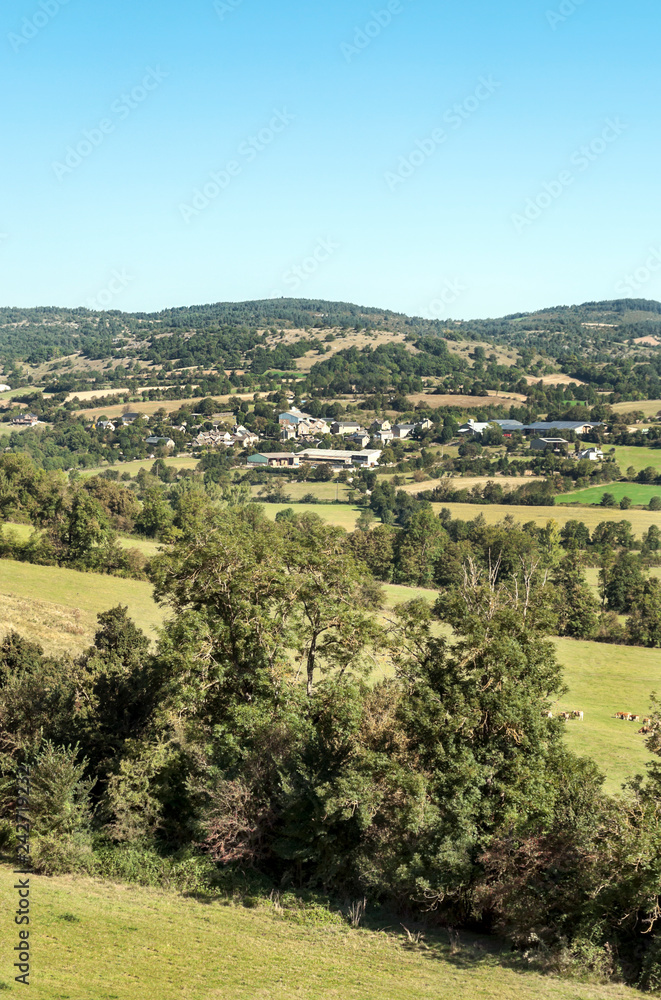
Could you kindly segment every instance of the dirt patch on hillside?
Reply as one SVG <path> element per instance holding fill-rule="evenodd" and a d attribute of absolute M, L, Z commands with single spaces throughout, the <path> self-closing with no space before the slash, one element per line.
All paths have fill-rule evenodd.
<path fill-rule="evenodd" d="M 482 409 L 489 406 L 502 406 L 508 409 L 514 403 L 526 401 L 526 396 L 516 393 L 494 393 L 487 396 L 479 397 L 447 394 L 437 395 L 428 393 L 408 394 L 407 398 L 416 405 L 422 403 L 433 409 L 441 407 L 458 407 L 464 409 Z"/>
<path fill-rule="evenodd" d="M 574 384 L 580 386 L 588 384 L 578 379 L 561 373 L 557 373 L 539 377 L 535 376 L 526 376 L 527 383 L 533 385 L 540 383 L 544 385 L 550 385 L 554 386 Z"/>

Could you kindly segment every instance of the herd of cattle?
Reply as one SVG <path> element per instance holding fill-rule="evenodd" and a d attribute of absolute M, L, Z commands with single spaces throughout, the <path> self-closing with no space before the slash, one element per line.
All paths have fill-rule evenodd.
<path fill-rule="evenodd" d="M 652 719 L 648 717 L 642 717 L 642 726 L 638 731 L 639 734 L 647 735 L 653 733 Z M 622 720 L 628 721 L 639 722 L 641 721 L 641 717 L 637 714 L 629 712 L 616 712 L 615 717 Z"/>
<path fill-rule="evenodd" d="M 583 722 L 584 716 L 583 711 L 579 710 L 559 712 L 558 717 L 566 721 L 577 719 Z M 653 720 L 648 717 L 642 717 L 642 726 L 638 731 L 639 734 L 648 735 L 654 732 Z M 615 718 L 622 720 L 634 722 L 641 722 L 641 716 L 637 714 L 629 712 L 615 712 Z M 553 713 L 549 710 L 546 714 L 548 718 L 553 718 Z"/>
<path fill-rule="evenodd" d="M 584 715 L 583 711 L 579 710 L 574 710 L 569 712 L 560 712 L 558 717 L 565 720 L 576 719 L 583 721 Z M 547 714 L 548 719 L 553 718 L 553 712 L 549 711 L 545 714 Z"/>

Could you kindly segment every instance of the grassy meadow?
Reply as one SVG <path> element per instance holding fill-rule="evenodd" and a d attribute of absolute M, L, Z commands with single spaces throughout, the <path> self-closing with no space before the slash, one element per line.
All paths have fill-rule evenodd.
<path fill-rule="evenodd" d="M 625 473 L 629 467 L 633 467 L 637 473 L 649 467 L 653 467 L 661 472 L 661 449 L 635 446 L 613 446 L 614 456 L 617 463 L 622 472 Z M 610 453 L 611 448 L 606 448 L 606 452 Z"/>
<path fill-rule="evenodd" d="M 61 567 L 41 566 L 0 559 L 0 634 L 14 628 L 52 653 L 76 652 L 90 644 L 96 628 L 96 615 L 121 603 L 128 607 L 130 615 L 138 626 L 151 638 L 155 638 L 155 630 L 165 617 L 163 610 L 153 601 L 151 583 L 91 573 L 82 573 Z"/>
<path fill-rule="evenodd" d="M 648 714 L 651 692 L 661 690 L 661 650 L 622 646 L 557 638 L 555 642 L 569 692 L 558 701 L 555 712 L 577 709 L 584 712 L 584 721 L 571 720 L 566 723 L 567 742 L 572 750 L 595 760 L 606 776 L 605 789 L 612 794 L 619 791 L 623 782 L 644 771 L 645 764 L 652 759 L 645 746 L 644 737 L 638 734 L 639 725 L 614 718 L 615 711 L 629 711 L 643 716 Z"/>
<path fill-rule="evenodd" d="M 73 877 L 33 878 L 31 882 L 33 913 L 31 931 L 32 959 L 31 988 L 39 1000 L 258 1000 L 508 1000 L 631 1000 L 644 994 L 624 987 L 562 980 L 529 970 L 496 940 L 461 932 L 451 945 L 447 933 L 427 932 L 419 943 L 409 942 L 397 919 L 368 928 L 353 929 L 328 910 L 323 918 L 280 909 L 264 904 L 250 909 L 224 899 L 197 899 L 153 889 Z M 23 987 L 13 982 L 14 925 L 6 912 L 0 988 L 17 993 Z M 5 897 L 10 900 L 14 878 L 9 866 L 0 867 Z"/>

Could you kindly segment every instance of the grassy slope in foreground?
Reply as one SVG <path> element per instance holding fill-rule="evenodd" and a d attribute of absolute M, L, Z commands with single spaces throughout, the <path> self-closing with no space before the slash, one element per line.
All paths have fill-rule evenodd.
<path fill-rule="evenodd" d="M 344 925 L 302 926 L 263 908 L 248 909 L 220 902 L 206 903 L 159 891 L 86 879 L 32 877 L 32 892 L 34 908 L 32 986 L 40 1000 L 181 1000 L 384 1000 L 553 1000 L 633 1000 L 643 994 L 623 987 L 585 984 L 548 977 L 508 965 L 508 953 L 497 953 L 493 940 L 463 935 L 457 952 L 451 957 L 446 936 L 427 935 L 426 945 L 408 948 L 401 937 L 368 930 L 354 930 Z M 10 981 L 13 934 L 7 926 L 2 976 Z M 14 880 L 9 867 L 1 868 L 7 895 Z"/>

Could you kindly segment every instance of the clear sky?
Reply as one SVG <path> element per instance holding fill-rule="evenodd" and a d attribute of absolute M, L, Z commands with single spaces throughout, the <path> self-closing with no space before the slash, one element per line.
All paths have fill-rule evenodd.
<path fill-rule="evenodd" d="M 0 13 L 0 80 L 5 94 L 0 219 L 1 304 L 87 306 L 149 311 L 171 306 L 284 295 L 349 301 L 431 317 L 482 317 L 595 299 L 661 296 L 661 200 L 658 195 L 661 140 L 658 61 L 661 9 L 658 0 L 505 0 L 366 0 L 159 0 L 7 0 Z"/>

